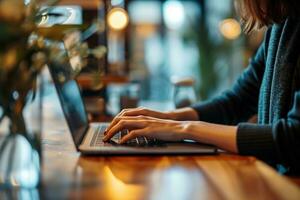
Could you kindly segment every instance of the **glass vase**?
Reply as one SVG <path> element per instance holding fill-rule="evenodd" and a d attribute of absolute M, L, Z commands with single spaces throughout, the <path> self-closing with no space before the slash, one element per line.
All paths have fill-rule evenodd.
<path fill-rule="evenodd" d="M 174 94 L 173 98 L 175 107 L 178 108 L 188 107 L 189 106 L 196 102 L 197 99 L 194 87 L 194 79 L 190 78 L 172 78 L 172 82 L 174 85 Z"/>
<path fill-rule="evenodd" d="M 17 188 L 24 189 L 32 189 L 37 187 L 40 181 L 41 169 L 41 144 L 42 122 L 42 108 L 43 86 L 42 76 L 38 76 L 35 89 L 29 90 L 23 99 L 21 94 L 16 91 L 12 91 L 11 95 L 12 97 L 8 108 L 0 108 L 0 117 L 4 113 L 3 118 L 0 122 L 0 189 L 13 189 Z M 4 109 L 7 109 L 5 113 Z"/>

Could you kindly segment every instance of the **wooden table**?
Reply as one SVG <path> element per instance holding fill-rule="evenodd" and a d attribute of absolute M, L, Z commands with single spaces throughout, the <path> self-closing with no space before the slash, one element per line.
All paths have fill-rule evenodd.
<path fill-rule="evenodd" d="M 300 188 L 288 178 L 280 175 L 274 170 L 262 162 L 252 157 L 245 157 L 223 153 L 211 156 L 109 156 L 105 157 L 101 156 L 82 156 L 76 150 L 65 122 L 57 100 L 51 99 L 45 106 L 45 122 L 43 140 L 43 157 L 42 182 L 39 189 L 16 194 L 6 193 L 1 196 L 10 199 L 24 193 L 26 199 L 131 199 L 175 200 L 188 199 L 221 199 L 236 200 L 248 199 L 252 200 L 265 199 L 275 200 L 279 199 L 300 200 Z M 299 178 L 292 179 L 299 183 Z"/>
<path fill-rule="evenodd" d="M 42 196 L 51 199 L 165 199 L 273 199 L 299 199 L 300 195 L 300 190 L 286 178 L 281 176 L 264 164 L 254 158 L 229 155 L 207 156 L 169 156 L 101 157 L 81 157 L 75 152 L 49 150 L 46 154 L 44 169 L 44 183 Z"/>
<path fill-rule="evenodd" d="M 40 192 L 42 199 L 150 199 L 158 200 L 195 199 L 227 199 L 231 200 L 238 199 L 256 199 L 300 199 L 300 186 L 298 186 L 286 177 L 280 175 L 274 170 L 262 162 L 252 157 L 245 157 L 223 153 L 211 156 L 109 156 L 105 157 L 101 156 L 82 156 L 75 149 L 61 111 L 53 112 L 58 107 L 55 102 L 51 101 L 46 107 L 47 113 L 43 143 L 44 150 L 43 177 L 42 185 Z M 300 181 L 299 177 L 293 180 Z"/>

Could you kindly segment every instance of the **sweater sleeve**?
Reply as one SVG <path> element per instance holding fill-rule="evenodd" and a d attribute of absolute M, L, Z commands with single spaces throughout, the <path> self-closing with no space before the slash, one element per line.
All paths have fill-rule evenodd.
<path fill-rule="evenodd" d="M 226 124 L 231 125 L 248 120 L 251 116 L 257 113 L 259 92 L 265 68 L 266 39 L 261 45 L 253 59 L 251 59 L 249 64 L 247 68 L 235 83 L 232 89 L 226 91 L 221 95 L 211 100 L 205 102 L 201 102 L 197 104 L 191 106 L 198 114 L 200 120 L 213 123 Z"/>
<path fill-rule="evenodd" d="M 287 118 L 278 120 L 277 122 L 271 125 L 261 125 L 245 123 L 241 123 L 238 125 L 237 140 L 238 149 L 240 154 L 245 155 L 252 155 L 266 161 L 270 161 L 283 164 L 289 167 L 296 172 L 300 170 L 300 112 L 300 91 L 295 93 L 293 108 L 289 112 Z"/>

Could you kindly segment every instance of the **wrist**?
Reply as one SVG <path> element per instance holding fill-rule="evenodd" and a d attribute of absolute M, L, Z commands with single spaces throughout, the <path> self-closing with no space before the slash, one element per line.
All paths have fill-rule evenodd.
<path fill-rule="evenodd" d="M 187 126 L 189 126 L 189 122 L 185 121 L 177 121 L 175 126 L 173 126 L 173 127 L 175 131 L 177 140 L 179 141 L 186 140 L 190 139 L 191 141 L 191 138 L 188 131 L 187 130 Z"/>
<path fill-rule="evenodd" d="M 225 150 L 236 153 L 237 151 L 236 139 L 237 127 L 235 126 L 230 126 L 214 124 L 203 122 L 197 121 L 199 122 L 191 121 L 185 121 L 187 122 L 182 122 L 181 135 L 184 139 L 188 139 L 203 143 L 212 144 L 221 148 Z"/>
<path fill-rule="evenodd" d="M 185 139 L 189 140 L 195 140 L 195 136 L 194 138 L 195 133 L 194 128 L 194 123 L 196 122 L 190 121 L 181 121 L 180 124 L 180 128 L 178 129 L 180 134 L 182 138 L 180 139 L 185 140 Z"/>

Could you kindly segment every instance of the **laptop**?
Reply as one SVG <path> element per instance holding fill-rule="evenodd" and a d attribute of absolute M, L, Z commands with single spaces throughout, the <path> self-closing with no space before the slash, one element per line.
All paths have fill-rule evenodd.
<path fill-rule="evenodd" d="M 104 133 L 105 129 L 108 127 L 109 123 L 89 123 L 85 106 L 78 84 L 70 75 L 70 69 L 74 69 L 73 65 L 77 65 L 70 59 L 69 66 L 62 66 L 58 63 L 51 63 L 49 69 L 65 117 L 75 145 L 76 149 L 84 154 L 113 155 L 130 155 L 134 154 L 136 155 L 171 154 L 213 154 L 217 153 L 217 148 L 213 146 L 199 143 L 190 140 L 186 140 L 181 142 L 165 142 L 153 139 L 150 139 L 143 137 L 136 138 L 124 144 L 118 144 L 118 142 L 128 131 L 124 130 L 115 135 L 110 142 L 103 143 Z"/>
<path fill-rule="evenodd" d="M 85 107 L 80 90 L 76 81 L 71 79 L 62 78 L 66 72 L 61 68 L 49 67 L 50 71 L 62 109 L 74 142 L 76 149 L 84 154 L 113 155 L 129 155 L 136 154 L 134 155 L 172 154 L 215 154 L 217 151 L 216 147 L 210 145 L 202 144 L 193 141 L 187 140 L 180 142 L 165 142 L 153 139 L 141 138 L 136 138 L 130 141 L 126 144 L 118 145 L 118 141 L 127 131 L 125 130 L 115 135 L 113 139 L 109 142 L 105 143 L 102 140 L 104 136 L 104 130 L 108 127 L 109 123 L 89 123 Z"/>

